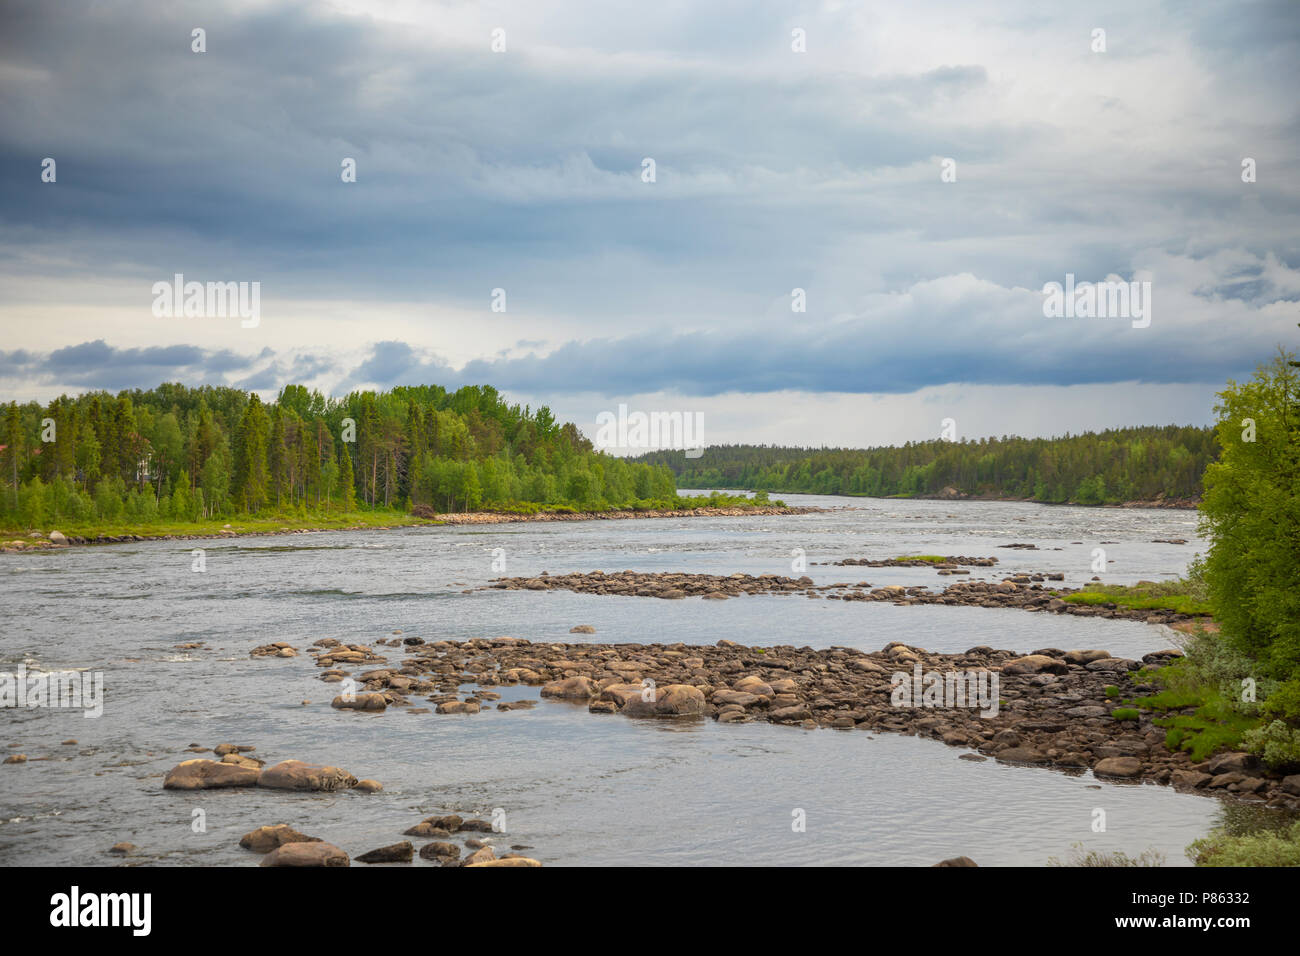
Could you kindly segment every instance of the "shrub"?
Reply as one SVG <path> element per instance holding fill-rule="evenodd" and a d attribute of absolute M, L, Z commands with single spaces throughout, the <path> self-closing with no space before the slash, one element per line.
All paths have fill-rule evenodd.
<path fill-rule="evenodd" d="M 1250 730 L 1243 734 L 1242 743 L 1250 752 L 1258 754 L 1269 768 L 1276 771 L 1287 771 L 1300 769 L 1300 731 L 1279 720 L 1275 720 L 1266 725 Z"/>
<path fill-rule="evenodd" d="M 1187 849 L 1187 855 L 1199 866 L 1300 867 L 1300 821 L 1296 821 L 1288 829 L 1270 830 L 1241 835 L 1232 835 L 1222 829 L 1213 831 L 1208 837 L 1193 842 Z"/>

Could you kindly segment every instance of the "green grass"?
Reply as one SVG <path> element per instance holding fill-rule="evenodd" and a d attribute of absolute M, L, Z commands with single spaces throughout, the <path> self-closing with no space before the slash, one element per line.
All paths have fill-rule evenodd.
<path fill-rule="evenodd" d="M 1110 604 L 1134 610 L 1170 610 L 1180 614 L 1192 616 L 1212 616 L 1213 608 L 1205 598 L 1193 589 L 1176 587 L 1180 582 L 1141 582 L 1137 585 L 1129 586 L 1091 583 L 1082 591 L 1060 596 L 1069 603 L 1097 606 Z"/>
<path fill-rule="evenodd" d="M 948 563 L 949 557 L 938 555 L 905 555 L 896 557 L 890 560 L 899 561 L 922 561 L 930 563 Z"/>
<path fill-rule="evenodd" d="M 1260 725 L 1261 719 L 1243 714 L 1215 688 L 1196 683 L 1185 661 L 1176 662 L 1149 673 L 1149 679 L 1162 688 L 1157 693 L 1125 702 L 1126 707 L 1121 709 L 1161 713 L 1152 722 L 1166 731 L 1165 745 L 1170 751 L 1182 750 L 1188 752 L 1194 762 L 1204 760 L 1221 748 L 1240 749 L 1244 732 Z M 1118 720 L 1119 709 L 1112 713 Z"/>
<path fill-rule="evenodd" d="M 1206 838 L 1193 842 L 1187 849 L 1187 855 L 1199 866 L 1300 867 L 1300 821 L 1296 821 L 1285 829 L 1267 829 L 1245 834 L 1233 834 L 1224 828 L 1216 829 Z"/>
<path fill-rule="evenodd" d="M 1139 719 L 1140 715 L 1140 711 L 1134 708 L 1117 708 L 1112 711 L 1110 716 L 1117 721 L 1135 721 Z"/>

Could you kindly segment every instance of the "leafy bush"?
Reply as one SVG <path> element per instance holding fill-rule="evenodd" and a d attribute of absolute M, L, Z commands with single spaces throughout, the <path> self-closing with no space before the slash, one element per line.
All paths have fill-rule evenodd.
<path fill-rule="evenodd" d="M 1243 734 L 1242 743 L 1250 752 L 1258 754 L 1269 768 L 1276 771 L 1288 771 L 1300 769 L 1300 731 L 1279 720 L 1275 720 L 1266 725 L 1250 730 Z"/>
<path fill-rule="evenodd" d="M 1300 866 L 1300 820 L 1281 830 L 1268 830 L 1242 835 L 1233 835 L 1222 829 L 1214 831 L 1207 837 L 1192 843 L 1187 849 L 1187 855 L 1199 866 L 1293 867 Z"/>

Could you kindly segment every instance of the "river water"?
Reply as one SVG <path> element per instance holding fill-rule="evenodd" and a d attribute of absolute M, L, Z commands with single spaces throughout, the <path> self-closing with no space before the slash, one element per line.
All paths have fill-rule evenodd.
<path fill-rule="evenodd" d="M 286 823 L 356 854 L 403 839 L 401 832 L 431 813 L 503 813 L 507 832 L 493 837 L 498 848 L 519 843 L 544 864 L 926 864 L 963 854 L 984 865 L 1041 865 L 1081 844 L 1088 849 L 1162 852 L 1168 865 L 1186 865 L 1184 847 L 1226 818 L 1220 802 L 1155 786 L 1101 783 L 1090 776 L 958 759 L 963 750 L 912 737 L 706 721 L 638 721 L 549 700 L 530 710 L 458 716 L 342 713 L 328 706 L 337 688 L 319 681 L 309 657 L 249 659 L 250 648 L 282 639 L 301 649 L 322 636 L 366 644 L 397 631 L 429 640 L 511 635 L 537 641 L 654 642 L 841 645 L 875 651 L 894 639 L 945 653 L 983 644 L 1026 652 L 1040 647 L 1099 648 L 1130 657 L 1172 645 L 1173 632 L 1144 624 L 965 607 L 909 607 L 767 595 L 720 602 L 491 590 L 463 594 L 497 576 L 596 570 L 788 573 L 801 556 L 816 583 L 926 584 L 937 589 L 950 580 L 929 569 L 832 568 L 827 561 L 926 553 L 999 556 L 997 569 L 975 569 L 970 578 L 1000 579 L 1010 571 L 1061 571 L 1073 587 L 1093 577 L 1094 548 L 1105 549 L 1109 582 L 1177 576 L 1198 549 L 1194 512 L 1056 507 L 1022 503 L 912 501 L 785 496 L 787 502 L 841 509 L 804 516 L 597 521 L 342 532 L 195 541 L 161 541 L 0 556 L 4 605 L 0 671 L 88 669 L 104 673 L 104 713 L 97 720 L 59 709 L 0 710 L 0 753 L 25 752 L 28 764 L 0 765 L 0 864 L 121 864 L 105 850 L 122 840 L 139 847 L 127 863 L 253 865 L 259 858 L 238 847 L 238 836 L 259 825 Z M 385 784 L 380 794 L 304 794 L 250 790 L 164 792 L 161 779 L 191 742 L 253 744 L 260 759 L 331 763 Z M 536 688 L 500 688 L 508 699 L 536 695 Z M 206 571 L 192 571 L 195 547 L 203 548 Z M 1038 551 L 999 549 L 1010 542 L 1034 542 Z M 592 637 L 567 633 L 576 623 L 595 626 Z M 208 642 L 200 651 L 173 648 L 191 640 Z M 1093 831 L 1098 809 L 1105 811 L 1105 832 Z M 807 829 L 791 826 L 800 810 Z"/>

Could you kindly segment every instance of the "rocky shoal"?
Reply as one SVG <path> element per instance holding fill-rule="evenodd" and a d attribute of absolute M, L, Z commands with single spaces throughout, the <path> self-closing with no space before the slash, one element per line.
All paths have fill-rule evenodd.
<path fill-rule="evenodd" d="M 369 647 L 324 639 L 311 648 L 326 681 L 354 680 L 356 691 L 334 698 L 334 708 L 382 713 L 393 706 L 424 714 L 429 709 L 413 707 L 411 696 L 424 694 L 440 714 L 479 715 L 502 696 L 489 688 L 519 684 L 539 686 L 541 696 L 585 705 L 589 712 L 651 718 L 711 718 L 723 723 L 762 721 L 811 729 L 865 730 L 927 736 L 968 751 L 961 757 L 1084 772 L 1115 780 L 1146 781 L 1278 807 L 1300 808 L 1300 774 L 1283 778 L 1265 771 L 1252 754 L 1222 753 L 1200 762 L 1164 746 L 1166 732 L 1148 714 L 1112 716 L 1126 696 L 1154 693 L 1145 671 L 1181 655 L 1177 650 L 1154 652 L 1140 661 L 1111 657 L 1107 651 L 1046 648 L 1025 656 L 980 645 L 960 654 L 937 654 L 895 642 L 874 653 L 848 648 L 747 647 L 725 640 L 712 645 L 534 643 L 514 637 L 426 643 L 416 636 L 377 642 L 405 650 L 405 660 L 392 664 Z M 925 674 L 997 674 L 999 705 L 991 716 L 976 707 L 895 706 L 892 696 L 895 673 L 915 674 L 918 668 Z M 352 677 L 340 665 L 386 663 Z M 530 700 L 496 704 L 499 712 L 534 706 Z M 462 698 L 466 684 L 476 689 Z"/>
<path fill-rule="evenodd" d="M 511 577 L 495 579 L 482 589 L 547 591 L 560 590 L 594 594 L 681 599 L 693 597 L 716 600 L 763 594 L 793 595 L 849 601 L 886 601 L 899 606 L 924 605 L 970 606 L 990 608 L 1014 608 L 1027 611 L 1140 621 L 1144 623 L 1177 625 L 1192 621 L 1193 617 L 1164 609 L 1128 609 L 1113 602 L 1093 605 L 1068 602 L 1062 598 L 1079 590 L 1062 586 L 1046 588 L 1041 583 L 1056 575 L 1032 574 L 1013 575 L 999 582 L 959 581 L 937 592 L 924 585 L 908 587 L 890 585 L 874 588 L 866 581 L 816 585 L 809 576 L 795 578 L 769 574 L 754 576 L 745 574 L 719 575 L 681 573 L 593 572 L 554 575 L 543 573 L 535 577 Z"/>

